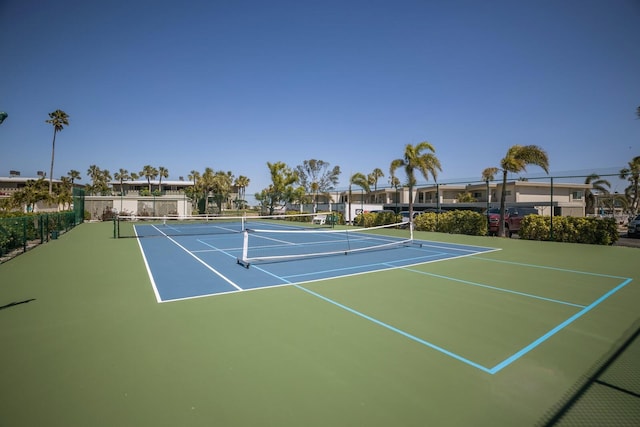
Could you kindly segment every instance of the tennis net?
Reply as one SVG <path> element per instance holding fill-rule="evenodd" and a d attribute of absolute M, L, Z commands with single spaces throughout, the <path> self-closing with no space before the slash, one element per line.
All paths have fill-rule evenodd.
<path fill-rule="evenodd" d="M 254 215 L 232 216 L 223 216 L 205 215 L 184 217 L 170 216 L 160 217 L 138 216 L 119 216 L 114 219 L 114 238 L 132 238 L 178 236 L 189 236 L 240 233 L 250 226 L 277 229 L 288 228 L 288 225 L 296 224 L 296 228 L 311 228 L 320 226 L 314 224 L 314 219 L 318 214 L 289 214 L 285 215 L 262 216 Z"/>
<path fill-rule="evenodd" d="M 387 249 L 405 246 L 413 243 L 413 229 L 405 227 L 406 224 L 399 223 L 366 228 L 348 229 L 319 229 L 313 230 L 291 229 L 283 229 L 279 230 L 246 228 L 243 234 L 243 242 L 242 255 L 237 258 L 237 263 L 249 268 L 251 264 L 283 261 L 315 257 L 348 254 L 358 252 Z"/>

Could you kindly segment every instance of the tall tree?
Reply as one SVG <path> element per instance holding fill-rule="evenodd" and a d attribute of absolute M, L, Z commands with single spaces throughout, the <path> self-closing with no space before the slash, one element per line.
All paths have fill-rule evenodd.
<path fill-rule="evenodd" d="M 193 182 L 193 186 L 185 188 L 185 195 L 189 198 L 192 204 L 192 212 L 195 212 L 198 206 L 198 201 L 201 200 L 203 192 L 202 193 L 201 177 L 200 173 L 196 170 L 192 170 L 188 176 L 189 181 Z"/>
<path fill-rule="evenodd" d="M 140 176 L 144 177 L 147 179 L 149 192 L 151 192 L 152 191 L 151 180 L 155 179 L 158 176 L 159 172 L 156 168 L 150 165 L 145 165 L 141 171 L 139 172 Z"/>
<path fill-rule="evenodd" d="M 54 196 L 47 191 L 47 182 L 42 178 L 37 180 L 28 180 L 24 187 L 12 193 L 10 198 L 9 205 L 18 208 L 26 210 L 28 212 L 34 211 L 35 205 L 40 201 L 44 201 L 48 203 L 54 201 Z"/>
<path fill-rule="evenodd" d="M 70 170 L 67 174 L 71 181 L 72 188 L 75 181 L 76 180 L 81 180 L 80 172 L 76 170 Z"/>
<path fill-rule="evenodd" d="M 94 187 L 99 178 L 101 172 L 100 168 L 96 165 L 90 165 L 87 171 L 90 180 L 92 181 L 92 184 Z"/>
<path fill-rule="evenodd" d="M 110 173 L 107 169 L 103 170 L 95 165 L 90 165 L 87 171 L 87 173 L 92 181 L 92 185 L 87 184 L 87 188 L 90 192 L 103 194 L 107 194 L 109 191 L 109 182 L 112 178 Z"/>
<path fill-rule="evenodd" d="M 58 109 L 53 112 L 49 113 L 50 119 L 45 122 L 52 125 L 54 130 L 53 137 L 52 148 L 51 163 L 49 181 L 49 194 L 53 193 L 52 192 L 52 183 L 53 174 L 55 151 L 55 146 L 56 136 L 58 132 L 63 130 L 64 126 L 69 126 L 69 116 L 63 110 Z"/>
<path fill-rule="evenodd" d="M 517 173 L 525 171 L 528 165 L 535 165 L 541 167 L 547 174 L 549 163 L 547 153 L 541 148 L 535 145 L 529 145 L 525 146 L 517 145 L 513 145 L 508 150 L 506 155 L 500 162 L 500 168 L 487 168 L 486 171 L 495 169 L 495 173 L 501 170 L 503 174 L 500 205 L 500 219 L 498 236 L 505 237 L 504 221 L 505 215 L 505 204 L 507 189 L 506 190 L 508 173 Z"/>
<path fill-rule="evenodd" d="M 237 189 L 238 193 L 238 199 L 237 204 L 239 209 L 243 209 L 246 205 L 246 189 L 250 183 L 250 179 L 245 176 L 241 175 L 235 180 L 234 185 Z"/>
<path fill-rule="evenodd" d="M 209 195 L 212 190 L 214 185 L 215 173 L 213 169 L 208 166 L 203 173 L 200 178 L 200 184 L 205 201 L 204 205 L 204 209 L 205 213 L 209 213 Z"/>
<path fill-rule="evenodd" d="M 339 165 L 330 169 L 330 163 L 321 160 L 311 159 L 309 160 L 304 160 L 303 164 L 296 167 L 299 183 L 305 190 L 308 194 L 312 194 L 314 198 L 314 211 L 317 207 L 319 193 L 325 194 L 334 189 L 338 182 L 341 171 Z"/>
<path fill-rule="evenodd" d="M 372 186 L 373 186 L 376 200 L 377 203 L 377 183 L 379 179 L 380 178 L 384 177 L 384 175 L 383 171 L 379 168 L 375 168 L 367 177 L 370 188 Z"/>
<path fill-rule="evenodd" d="M 298 180 L 298 175 L 296 171 L 292 169 L 283 162 L 277 162 L 273 163 L 267 162 L 271 177 L 272 183 L 260 192 L 255 194 L 256 199 L 261 202 L 261 204 L 269 209 L 269 214 L 273 216 L 276 206 L 283 206 L 295 197 L 295 190 L 294 185 Z"/>
<path fill-rule="evenodd" d="M 585 180 L 585 184 L 592 186 L 586 189 L 585 194 L 585 204 L 586 202 L 585 211 L 588 214 L 596 214 L 596 199 L 595 195 L 592 190 L 592 189 L 597 191 L 598 195 L 604 195 L 609 193 L 609 189 L 611 186 L 610 182 L 602 178 L 595 173 L 591 173 Z"/>
<path fill-rule="evenodd" d="M 166 168 L 162 166 L 159 166 L 158 170 L 159 182 L 159 189 L 158 189 L 161 193 L 162 189 L 162 179 L 164 178 L 168 178 L 169 176 L 169 170 Z"/>
<path fill-rule="evenodd" d="M 355 219 L 351 217 L 352 208 L 351 210 L 352 201 L 352 186 L 355 185 L 361 187 L 367 194 L 370 190 L 368 178 L 363 173 L 357 172 L 350 177 L 349 185 L 348 200 L 348 216 L 347 221 L 351 222 Z"/>
<path fill-rule="evenodd" d="M 628 181 L 629 185 L 626 187 L 625 192 L 629 201 L 629 207 L 631 214 L 635 215 L 638 211 L 639 204 L 640 182 L 640 156 L 636 156 L 628 163 L 628 167 L 621 169 L 619 173 L 619 178 Z"/>
<path fill-rule="evenodd" d="M 415 172 L 417 169 L 428 182 L 430 174 L 436 182 L 437 180 L 437 173 L 442 170 L 439 159 L 435 155 L 435 148 L 427 140 L 414 145 L 406 144 L 403 158 L 399 158 L 392 161 L 390 167 L 390 175 L 395 176 L 395 171 L 399 168 L 404 168 L 409 189 L 409 217 L 411 224 L 413 221 L 413 190 L 417 182 Z"/>
<path fill-rule="evenodd" d="M 121 168 L 120 167 L 119 172 L 114 173 L 114 177 L 120 184 L 120 190 L 121 194 L 125 194 L 124 193 L 123 183 L 131 179 L 131 177 L 127 169 Z"/>
<path fill-rule="evenodd" d="M 223 172 L 225 171 L 216 171 L 211 182 L 211 190 L 213 194 L 213 199 L 218 209 L 218 213 L 222 213 L 223 209 L 223 203 L 228 201 L 229 195 L 230 194 L 233 181 L 233 175 L 231 171 Z"/>
<path fill-rule="evenodd" d="M 63 210 L 67 210 L 67 209 L 71 204 L 73 200 L 72 195 L 72 188 L 71 179 L 68 177 L 62 176 L 59 183 L 54 184 L 53 189 L 53 202 L 59 206 L 62 205 Z"/>

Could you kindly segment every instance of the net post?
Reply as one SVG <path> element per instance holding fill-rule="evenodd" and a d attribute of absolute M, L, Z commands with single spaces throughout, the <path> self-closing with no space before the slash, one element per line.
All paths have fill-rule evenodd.
<path fill-rule="evenodd" d="M 244 228 L 243 235 L 243 246 L 241 258 L 237 258 L 237 264 L 239 264 L 243 266 L 248 269 L 250 265 L 249 261 L 248 260 L 248 241 L 249 235 L 248 231 Z"/>

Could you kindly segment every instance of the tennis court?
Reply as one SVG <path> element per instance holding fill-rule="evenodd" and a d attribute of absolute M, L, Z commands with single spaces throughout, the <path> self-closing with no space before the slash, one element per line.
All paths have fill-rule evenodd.
<path fill-rule="evenodd" d="M 360 230 L 336 230 L 283 221 L 258 221 L 245 234 L 241 217 L 236 220 L 181 221 L 146 221 L 133 225 L 135 234 L 140 237 L 162 237 L 160 238 L 139 238 L 140 246 L 158 302 L 162 302 L 296 284 L 361 274 L 489 252 L 496 249 L 482 247 L 416 240 L 411 238 L 410 230 L 389 226 Z"/>
<path fill-rule="evenodd" d="M 640 339 L 637 249 L 552 243 L 416 232 L 409 243 L 404 229 L 376 233 L 377 244 L 395 243 L 380 249 L 299 258 L 306 251 L 341 252 L 343 246 L 323 243 L 335 238 L 321 229 L 316 237 L 292 233 L 260 233 L 267 225 L 221 233 L 194 234 L 154 224 L 156 237 L 113 240 L 109 224 L 83 224 L 55 241 L 0 266 L 0 338 L 4 342 L 0 365 L 4 400 L 0 400 L 0 424 L 15 425 L 306 425 L 310 426 L 391 425 L 543 425 L 570 420 L 581 425 L 631 425 L 640 419 L 639 398 Z M 349 234 L 349 249 L 357 249 L 359 235 Z M 238 263 L 238 258 L 250 260 L 248 268 Z"/>

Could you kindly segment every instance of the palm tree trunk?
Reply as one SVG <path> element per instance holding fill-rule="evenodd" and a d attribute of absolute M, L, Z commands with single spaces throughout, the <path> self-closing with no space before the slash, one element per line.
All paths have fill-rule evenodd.
<path fill-rule="evenodd" d="M 411 183 L 409 186 L 409 221 L 412 222 L 413 216 L 413 186 Z"/>
<path fill-rule="evenodd" d="M 498 235 L 501 237 L 505 237 L 504 221 L 505 219 L 505 200 L 507 191 L 506 190 L 507 178 L 507 174 L 508 174 L 507 170 L 503 170 L 503 180 L 501 192 L 500 209 L 500 218 Z"/>
<path fill-rule="evenodd" d="M 52 146 L 51 164 L 50 168 L 49 185 L 49 193 L 51 196 L 52 192 L 52 185 L 53 171 L 54 165 L 55 145 L 56 134 L 57 132 L 54 126 L 54 132 Z"/>

